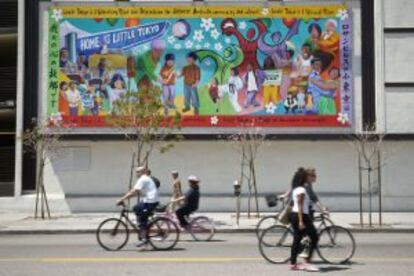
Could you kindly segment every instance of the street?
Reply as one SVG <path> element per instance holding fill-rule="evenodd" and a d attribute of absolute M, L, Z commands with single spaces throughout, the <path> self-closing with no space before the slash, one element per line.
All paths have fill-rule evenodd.
<path fill-rule="evenodd" d="M 213 241 L 204 243 L 200 242 L 193 242 L 188 235 L 183 235 L 175 250 L 165 252 L 137 249 L 132 241 L 120 252 L 106 252 L 99 247 L 93 234 L 67 235 L 0 235 L 0 275 L 63 275 L 160 275 L 265 275 L 282 275 L 303 274 L 304 272 L 292 272 L 288 270 L 287 265 L 274 265 L 266 263 L 259 254 L 255 235 L 250 233 L 236 234 L 222 234 L 218 233 Z M 351 265 L 330 265 L 318 262 L 321 272 L 336 275 L 414 275 L 414 234 L 405 233 L 356 233 L 355 237 L 357 244 L 357 250 Z"/>

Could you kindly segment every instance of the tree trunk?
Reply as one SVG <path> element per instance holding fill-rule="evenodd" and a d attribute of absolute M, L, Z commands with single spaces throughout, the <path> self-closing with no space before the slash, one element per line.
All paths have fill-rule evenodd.
<path fill-rule="evenodd" d="M 256 177 L 254 161 L 252 158 L 251 163 L 251 169 L 252 173 L 253 187 L 254 196 L 256 211 L 256 216 L 259 217 L 260 217 L 259 205 L 258 200 L 258 195 L 257 186 Z"/>

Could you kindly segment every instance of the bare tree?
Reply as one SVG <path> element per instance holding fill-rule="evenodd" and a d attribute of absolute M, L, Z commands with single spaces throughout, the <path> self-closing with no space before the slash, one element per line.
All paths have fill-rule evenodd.
<path fill-rule="evenodd" d="M 246 181 L 248 190 L 248 207 L 247 211 L 249 219 L 251 215 L 251 208 L 252 200 L 254 200 L 257 218 L 260 216 L 258 197 L 258 192 L 256 168 L 256 161 L 259 150 L 264 144 L 266 136 L 263 132 L 261 128 L 254 127 L 254 125 L 242 125 L 239 132 L 230 136 L 229 139 L 233 146 L 240 155 L 240 185 L 242 186 Z"/>
<path fill-rule="evenodd" d="M 363 196 L 364 192 L 363 183 L 363 173 L 366 172 L 367 181 L 368 205 L 369 226 L 372 227 L 373 193 L 377 189 L 378 197 L 379 224 L 382 225 L 382 196 L 381 173 L 381 169 L 386 163 L 390 155 L 391 154 L 384 151 L 384 139 L 387 134 L 376 131 L 375 123 L 370 125 L 366 125 L 362 131 L 353 135 L 349 136 L 350 143 L 357 153 L 358 155 L 359 188 L 360 225 L 363 226 Z M 377 180 L 378 185 L 374 187 L 373 174 L 375 171 L 378 175 Z"/>
<path fill-rule="evenodd" d="M 173 142 L 183 138 L 173 132 L 180 129 L 181 116 L 179 112 L 173 111 L 172 114 L 165 114 L 161 100 L 161 90 L 155 86 L 143 88 L 138 92 L 128 92 L 121 96 L 121 98 L 113 103 L 113 114 L 108 120 L 111 125 L 121 130 L 127 139 L 134 142 L 134 149 L 131 154 L 134 156 L 133 161 L 134 165 L 148 167 L 150 157 L 154 149 L 158 149 L 162 154 L 173 147 Z M 129 190 L 132 184 L 130 182 Z"/>
<path fill-rule="evenodd" d="M 46 191 L 44 183 L 44 171 L 45 165 L 54 160 L 62 157 L 65 153 L 65 146 L 61 139 L 61 134 L 55 131 L 51 131 L 51 127 L 66 128 L 65 134 L 69 127 L 61 124 L 61 118 L 59 114 L 55 114 L 49 119 L 38 120 L 35 118 L 32 119 L 32 127 L 24 131 L 22 138 L 25 151 L 31 153 L 37 157 L 37 169 L 35 191 L 36 189 L 34 216 L 37 219 L 39 215 L 44 220 L 46 212 L 47 218 L 51 218 L 50 210 Z"/>

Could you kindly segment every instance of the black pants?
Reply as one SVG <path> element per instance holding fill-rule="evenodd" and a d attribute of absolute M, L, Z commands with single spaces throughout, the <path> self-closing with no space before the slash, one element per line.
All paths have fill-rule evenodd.
<path fill-rule="evenodd" d="M 133 207 L 133 211 L 134 211 L 137 217 L 138 222 L 140 230 L 146 230 L 148 225 L 148 221 L 149 217 L 153 212 L 158 204 L 159 203 L 139 203 Z"/>
<path fill-rule="evenodd" d="M 300 252 L 301 246 L 301 241 L 304 235 L 308 235 L 311 240 L 311 244 L 310 246 L 308 259 L 311 260 L 313 252 L 317 245 L 318 241 L 318 235 L 311 218 L 309 215 L 303 214 L 303 220 L 305 227 L 304 231 L 299 229 L 299 222 L 298 213 L 292 212 L 290 219 L 294 234 L 294 238 L 291 250 L 291 259 L 290 257 L 291 264 L 296 264 L 297 260 L 297 256 Z"/>
<path fill-rule="evenodd" d="M 193 210 L 186 206 L 182 206 L 182 207 L 176 210 L 176 214 L 177 218 L 178 219 L 181 226 L 184 227 L 188 226 L 189 223 L 188 222 L 186 217 L 190 215 L 193 211 Z"/>

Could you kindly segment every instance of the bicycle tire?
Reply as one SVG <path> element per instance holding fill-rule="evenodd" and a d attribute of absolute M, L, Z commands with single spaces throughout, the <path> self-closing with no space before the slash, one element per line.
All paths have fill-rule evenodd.
<path fill-rule="evenodd" d="M 128 227 L 126 223 L 119 219 L 115 218 L 110 218 L 101 222 L 96 231 L 96 237 L 99 245 L 104 249 L 108 251 L 117 251 L 121 249 L 125 246 L 128 241 L 129 237 Z M 107 242 L 105 237 L 108 237 L 114 242 L 108 241 Z M 115 237 L 119 239 L 119 241 L 114 241 Z M 115 245 L 110 245 L 113 243 Z"/>
<path fill-rule="evenodd" d="M 194 240 L 199 241 L 210 241 L 213 237 L 215 234 L 215 227 L 213 221 L 207 217 L 203 216 L 198 216 L 191 220 L 191 221 L 189 225 L 189 231 Z"/>
<path fill-rule="evenodd" d="M 285 226 L 281 225 L 274 225 L 264 230 L 261 235 L 259 241 L 259 249 L 260 253 L 264 259 L 271 263 L 275 264 L 279 264 L 286 263 L 289 259 L 291 248 L 293 241 L 293 233 L 291 229 Z"/>
<path fill-rule="evenodd" d="M 175 247 L 179 239 L 179 229 L 177 225 L 170 219 L 162 217 L 158 217 L 149 223 L 147 230 L 147 240 L 154 249 L 161 251 L 169 250 Z"/>
<path fill-rule="evenodd" d="M 333 264 L 343 264 L 349 262 L 353 256 L 355 252 L 356 248 L 355 240 L 353 236 L 349 230 L 340 226 L 333 225 L 325 228 L 320 231 L 319 236 L 319 241 L 317 249 L 318 254 L 322 260 L 328 263 Z M 338 250 L 346 248 L 345 250 Z"/>
<path fill-rule="evenodd" d="M 278 220 L 278 216 L 276 215 L 272 215 L 274 216 L 266 216 L 259 220 L 259 221 L 256 225 L 256 227 L 255 232 L 258 239 L 260 239 L 260 237 L 263 231 L 262 229 L 264 229 L 265 227 L 264 228 L 263 226 L 267 220 L 269 220 L 273 219 L 274 221 L 271 226 L 273 226 L 274 225 L 276 225 Z M 268 226 L 266 227 L 267 228 L 270 226 Z"/>

